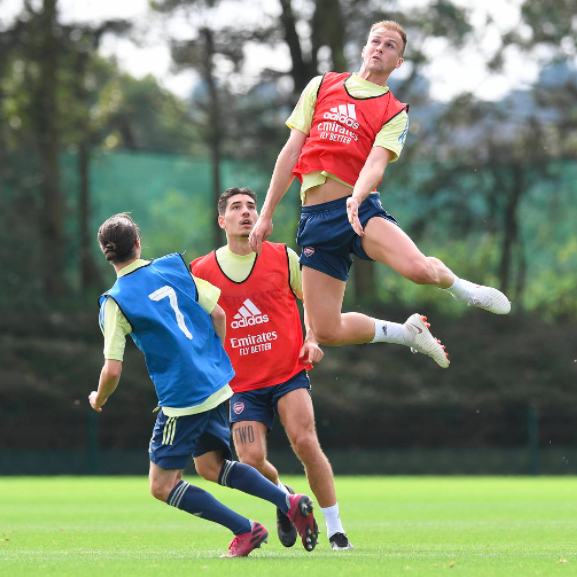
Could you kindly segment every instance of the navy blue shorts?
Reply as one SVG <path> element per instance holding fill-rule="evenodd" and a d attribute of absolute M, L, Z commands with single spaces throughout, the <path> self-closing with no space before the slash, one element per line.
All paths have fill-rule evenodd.
<path fill-rule="evenodd" d="M 212 451 L 222 451 L 225 459 L 232 459 L 232 453 L 230 447 L 230 429 L 227 412 L 226 403 L 222 403 L 210 411 L 196 414 L 177 417 L 168 417 L 164 414 L 162 409 L 159 410 L 149 447 L 149 457 L 151 461 L 160 467 L 168 470 L 185 468 L 191 456 L 196 457 Z"/>
<path fill-rule="evenodd" d="M 301 265 L 307 266 L 343 281 L 347 281 L 352 264 L 351 253 L 364 260 L 372 260 L 361 247 L 361 238 L 355 233 L 348 220 L 346 208 L 347 196 L 330 202 L 309 206 L 303 206 L 298 228 L 297 238 L 296 242 L 302 249 L 300 260 Z M 383 208 L 378 194 L 370 194 L 359 208 L 359 218 L 363 229 L 372 217 L 380 217 L 397 224 L 396 220 L 387 212 Z"/>
<path fill-rule="evenodd" d="M 272 430 L 275 414 L 278 415 L 278 402 L 281 397 L 294 390 L 302 388 L 306 388 L 310 395 L 311 389 L 310 380 L 306 371 L 303 370 L 284 383 L 251 391 L 236 393 L 230 398 L 230 422 L 256 421 L 262 423 L 270 430 Z"/>

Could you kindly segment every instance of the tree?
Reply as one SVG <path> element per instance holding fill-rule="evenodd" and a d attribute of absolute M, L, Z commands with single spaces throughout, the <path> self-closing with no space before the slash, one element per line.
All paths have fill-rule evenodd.
<path fill-rule="evenodd" d="M 521 7 L 521 16 L 531 32 L 521 37 L 515 28 L 505 33 L 501 43 L 487 61 L 488 70 L 496 74 L 501 71 L 511 47 L 530 53 L 535 60 L 541 59 L 543 71 L 532 90 L 514 92 L 498 103 L 483 102 L 468 94 L 458 95 L 428 127 L 421 153 L 425 150 L 435 158 L 431 177 L 421 188 L 421 194 L 435 202 L 435 212 L 427 212 L 427 218 L 438 217 L 441 212 L 450 220 L 452 229 L 463 235 L 490 233 L 499 244 L 498 259 L 495 271 L 501 288 L 520 304 L 526 287 L 527 259 L 520 211 L 524 201 L 536 185 L 559 178 L 551 163 L 556 159 L 573 157 L 577 151 L 577 124 L 574 118 L 574 104 L 577 93 L 577 73 L 572 74 L 560 64 L 575 57 L 575 36 L 572 31 L 570 3 L 538 3 L 528 0 Z M 414 224 L 423 230 L 428 227 L 422 218 Z"/>
<path fill-rule="evenodd" d="M 29 45 L 30 61 L 38 65 L 39 71 L 36 80 L 31 82 L 30 114 L 39 154 L 42 178 L 41 186 L 43 205 L 40 214 L 43 237 L 45 242 L 44 249 L 49 258 L 44 261 L 43 272 L 47 296 L 53 298 L 60 296 L 64 293 L 64 236 L 63 231 L 64 203 L 59 184 L 60 179 L 58 157 L 61 130 L 59 124 L 59 113 L 57 100 L 58 80 L 57 74 L 62 54 L 61 46 L 58 41 L 57 18 L 57 0 L 43 0 L 43 10 L 37 16 L 36 28 L 38 33 L 38 42 Z"/>
<path fill-rule="evenodd" d="M 109 21 L 96 28 L 86 25 L 64 25 L 59 21 L 57 0 L 44 0 L 37 10 L 32 3 L 25 2 L 22 13 L 17 17 L 9 29 L 0 33 L 0 42 L 7 48 L 1 59 L 9 65 L 2 71 L 12 90 L 10 95 L 3 93 L 4 102 L 11 110 L 15 128 L 22 128 L 14 146 L 30 147 L 38 156 L 38 170 L 39 208 L 37 216 L 46 258 L 40 260 L 39 272 L 43 282 L 45 294 L 49 299 L 61 298 L 66 292 L 65 271 L 65 243 L 64 225 L 66 210 L 61 188 L 59 157 L 65 137 L 74 129 L 79 135 L 83 130 L 78 124 L 86 93 L 84 88 L 85 74 L 89 60 L 96 52 L 101 36 L 107 32 L 121 33 L 127 29 L 126 23 Z M 94 276 L 95 266 L 89 266 L 89 254 L 84 246 L 82 250 L 83 277 Z M 87 184 L 86 167 L 81 165 L 80 170 L 83 180 L 80 205 L 86 207 Z M 81 236 L 85 245 L 89 234 L 82 227 Z M 80 158 L 86 160 L 86 149 L 83 143 Z M 81 213 L 81 221 L 86 227 L 87 219 Z"/>
<path fill-rule="evenodd" d="M 199 129 L 207 144 L 212 166 L 212 198 L 215 207 L 222 191 L 221 180 L 221 165 L 226 141 L 234 145 L 228 148 L 247 148 L 242 143 L 245 138 L 238 138 L 239 145 L 230 141 L 235 126 L 246 126 L 246 122 L 241 119 L 236 123 L 237 102 L 242 101 L 242 96 L 237 89 L 232 88 L 228 73 L 222 73 L 224 63 L 235 72 L 240 72 L 244 59 L 243 48 L 250 41 L 270 42 L 275 32 L 273 27 L 258 23 L 251 29 L 243 29 L 233 26 L 215 27 L 210 16 L 214 8 L 219 4 L 218 0 L 211 1 L 193 0 L 166 0 L 152 4 L 155 10 L 168 15 L 178 14 L 187 17 L 192 24 L 190 38 L 171 42 L 172 59 L 177 70 L 193 69 L 199 74 L 201 81 L 193 96 L 191 120 Z M 213 240 L 216 246 L 222 245 L 224 238 L 223 233 L 215 218 L 213 229 Z M 235 137 L 243 130 L 239 127 L 236 131 Z M 258 137 L 259 132 L 253 130 L 251 134 Z M 248 108 L 244 102 L 241 107 Z M 220 59 L 220 67 L 216 64 Z M 223 106 L 226 98 L 227 105 Z"/>
<path fill-rule="evenodd" d="M 221 169 L 223 132 L 224 126 L 220 92 L 217 86 L 214 61 L 217 49 L 214 30 L 204 25 L 198 32 L 198 37 L 186 42 L 173 44 L 172 54 L 175 62 L 181 69 L 191 67 L 199 70 L 204 83 L 207 89 L 207 99 L 205 103 L 207 114 L 207 121 L 204 125 L 206 136 L 209 146 L 212 166 L 213 186 L 213 200 L 215 207 L 222 191 L 220 173 Z M 213 229 L 215 246 L 220 246 L 223 242 L 223 232 L 216 222 Z"/>
<path fill-rule="evenodd" d="M 17 265 L 19 282 L 26 282 L 27 287 L 38 287 L 38 300 L 61 298 L 71 288 L 66 280 L 78 271 L 81 290 L 99 289 L 101 282 L 99 269 L 93 258 L 94 231 L 90 230 L 90 160 L 93 149 L 104 145 L 108 150 L 117 146 L 168 152 L 191 152 L 200 139 L 189 128 L 188 113 L 183 103 L 160 87 L 152 76 L 138 81 L 120 72 L 114 62 L 98 57 L 98 49 L 105 34 L 123 35 L 131 28 L 128 22 L 111 20 L 93 24 L 62 24 L 59 19 L 56 0 L 46 1 L 36 9 L 32 3 L 26 3 L 22 11 L 6 29 L 0 31 L 0 115 L 5 119 L 0 140 L 0 181 L 10 192 L 3 204 L 16 210 L 7 220 L 20 222 L 12 231 L 11 239 L 15 245 L 25 242 L 40 249 Z M 77 214 L 70 218 L 69 205 L 64 199 L 61 184 L 62 151 L 76 151 L 78 178 Z M 72 247 L 79 258 L 65 258 L 65 247 Z M 26 213 L 20 213 L 15 207 L 28 205 Z M 27 236 L 16 243 L 19 234 Z M 17 253 L 9 258 L 17 262 Z"/>
<path fill-rule="evenodd" d="M 98 99 L 94 94 L 96 86 L 94 79 L 98 63 L 96 55 L 102 36 L 107 33 L 123 34 L 130 29 L 130 24 L 123 21 L 106 21 L 96 27 L 85 26 L 75 27 L 68 37 L 75 39 L 66 52 L 66 67 L 72 73 L 70 90 L 73 100 L 68 115 L 69 129 L 78 149 L 79 192 L 78 213 L 80 244 L 80 274 L 82 291 L 86 291 L 91 287 L 101 288 L 102 282 L 99 270 L 94 261 L 91 248 L 93 236 L 90 231 L 89 221 L 90 209 L 90 180 L 89 176 L 91 148 L 100 143 L 106 122 L 100 115 L 93 120 L 89 114 Z"/>

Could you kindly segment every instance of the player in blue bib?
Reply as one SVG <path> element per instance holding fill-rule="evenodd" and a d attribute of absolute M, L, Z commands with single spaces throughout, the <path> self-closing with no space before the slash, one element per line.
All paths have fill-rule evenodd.
<path fill-rule="evenodd" d="M 117 386 L 121 375 L 125 337 L 128 333 L 145 356 L 147 367 L 158 397 L 158 415 L 149 447 L 150 467 L 150 489 L 153 496 L 169 505 L 229 528 L 235 536 L 225 557 L 246 556 L 267 541 L 268 533 L 260 523 L 247 519 L 222 504 L 207 492 L 181 479 L 188 460 L 192 456 L 197 472 L 207 480 L 265 499 L 284 511 L 296 526 L 306 551 L 312 551 L 317 543 L 318 529 L 313 513 L 312 500 L 306 495 L 288 495 L 250 466 L 232 460 L 226 402 L 233 395 L 228 383 L 235 374 L 222 344 L 226 328 L 224 312 L 217 302 L 220 291 L 211 285 L 192 276 L 179 253 L 148 261 L 140 259 L 141 247 L 138 227 L 127 214 L 117 214 L 105 221 L 99 230 L 98 238 L 102 252 L 115 269 L 118 278 L 114 286 L 100 297 L 100 325 L 105 338 L 105 360 L 98 387 L 88 398 L 92 408 L 99 412 Z"/>

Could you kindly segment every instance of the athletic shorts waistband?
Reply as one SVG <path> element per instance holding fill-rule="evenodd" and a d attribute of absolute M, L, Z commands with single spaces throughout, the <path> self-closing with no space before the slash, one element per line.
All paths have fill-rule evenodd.
<path fill-rule="evenodd" d="M 348 195 L 348 196 L 324 203 L 313 205 L 308 205 L 302 206 L 302 213 L 305 214 L 307 213 L 324 212 L 335 210 L 341 210 L 346 207 L 347 198 L 351 198 L 352 195 Z M 380 195 L 377 191 L 376 193 L 370 193 L 367 199 L 373 198 L 375 199 L 379 199 Z"/>

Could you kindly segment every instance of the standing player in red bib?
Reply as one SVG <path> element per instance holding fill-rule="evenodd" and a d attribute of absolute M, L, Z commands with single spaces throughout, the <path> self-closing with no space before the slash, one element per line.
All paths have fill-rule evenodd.
<path fill-rule="evenodd" d="M 230 417 L 235 447 L 241 462 L 251 465 L 288 494 L 294 491 L 280 482 L 277 469 L 266 458 L 266 435 L 272 428 L 275 414 L 279 415 L 294 450 L 304 466 L 311 489 L 316 497 L 327 524 L 328 536 L 333 550 L 352 549 L 340 520 L 331 465 L 320 447 L 315 428 L 308 369 L 324 356 L 309 330 L 304 340 L 295 296 L 302 297 L 301 276 L 297 255 L 283 244 L 263 242 L 258 258 L 248 244 L 249 235 L 258 218 L 255 193 L 247 188 L 230 188 L 222 194 L 218 202 L 219 224 L 226 232 L 228 244 L 191 263 L 191 273 L 221 289 L 220 306 L 224 309 L 228 323 L 225 348 L 232 362 L 236 375 L 230 383 L 234 393 L 230 401 Z M 293 546 L 296 539 L 296 530 L 286 515 L 277 508 L 277 522 L 279 537 L 285 547 Z"/>
<path fill-rule="evenodd" d="M 302 184 L 301 193 L 303 208 L 296 242 L 302 247 L 303 283 L 304 302 L 311 327 L 319 343 L 333 346 L 378 342 L 405 344 L 432 357 L 439 365 L 446 368 L 449 364 L 442 346 L 432 338 L 422 317 L 414 315 L 403 324 L 379 320 L 357 313 L 341 314 L 342 302 L 353 254 L 359 258 L 381 262 L 415 283 L 435 286 L 448 291 L 454 298 L 497 314 L 508 314 L 511 306 L 506 296 L 498 290 L 460 279 L 438 259 L 425 256 L 383 208 L 376 189 L 389 162 L 396 161 L 402 150 L 408 126 L 408 106 L 395 99 L 387 86 L 389 75 L 402 65 L 407 36 L 400 25 L 390 20 L 374 24 L 362 52 L 363 62 L 358 74 L 327 73 L 310 81 L 287 124 L 292 132 L 278 158 L 260 217 L 250 237 L 250 247 L 260 254 L 263 241 L 272 234 L 274 210 L 297 175 Z"/>

